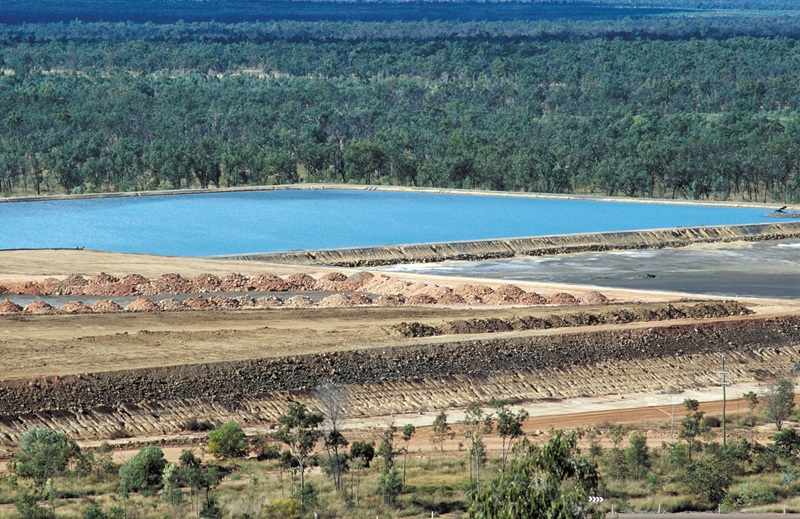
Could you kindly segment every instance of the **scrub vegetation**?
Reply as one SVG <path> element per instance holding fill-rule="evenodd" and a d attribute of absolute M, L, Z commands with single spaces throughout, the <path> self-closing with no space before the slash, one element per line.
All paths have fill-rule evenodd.
<path fill-rule="evenodd" d="M 10 195 L 119 191 L 312 182 L 384 184 L 676 198 L 795 202 L 800 200 L 800 86 L 796 72 L 800 18 L 797 12 L 766 10 L 792 8 L 791 2 L 686 2 L 661 2 L 680 8 L 726 8 L 739 10 L 604 20 L 340 22 L 146 23 L 26 23 L 0 26 L 0 189 Z"/>
<path fill-rule="evenodd" d="M 110 445 L 83 450 L 61 433 L 39 428 L 26 433 L 0 485 L 0 501 L 16 507 L 15 517 L 147 518 L 152 517 L 237 517 L 241 518 L 374 517 L 438 516 L 484 518 L 520 518 L 570 514 L 582 509 L 592 518 L 613 507 L 618 511 L 750 510 L 762 507 L 795 511 L 800 463 L 800 438 L 794 426 L 775 428 L 773 401 L 779 402 L 789 418 L 796 418 L 785 387 L 793 382 L 780 378 L 762 398 L 745 395 L 753 405 L 732 420 L 723 439 L 719 418 L 698 411 L 698 401 L 686 399 L 684 417 L 677 416 L 675 434 L 659 446 L 647 445 L 648 429 L 615 424 L 529 435 L 523 431 L 528 415 L 511 401 L 492 400 L 484 405 L 470 404 L 461 420 L 452 420 L 442 411 L 428 427 L 390 424 L 367 431 L 340 430 L 341 421 L 347 414 L 349 393 L 340 386 L 326 386 L 317 392 L 322 411 L 313 411 L 298 403 L 291 404 L 274 431 L 249 436 L 247 447 L 241 450 L 242 428 L 230 421 L 207 432 L 208 443 L 182 452 L 176 462 L 168 462 L 159 446 L 146 446 L 119 467 L 112 462 Z M 234 446 L 221 461 L 208 454 L 221 444 Z M 756 441 L 756 430 L 770 429 L 769 441 Z M 604 504 L 594 504 L 589 497 L 604 497 Z"/>

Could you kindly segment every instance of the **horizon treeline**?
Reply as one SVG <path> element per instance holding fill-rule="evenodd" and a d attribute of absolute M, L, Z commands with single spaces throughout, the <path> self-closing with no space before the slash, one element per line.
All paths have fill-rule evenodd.
<path fill-rule="evenodd" d="M 800 200 L 800 46 L 799 16 L 717 16 L 703 15 L 598 22 L 468 22 L 346 23 L 310 22 L 155 24 L 111 23 L 30 24 L 0 27 L 0 186 L 5 194 L 69 193 L 306 182 L 368 183 L 549 192 L 575 192 L 630 196 L 729 199 L 793 202 Z"/>

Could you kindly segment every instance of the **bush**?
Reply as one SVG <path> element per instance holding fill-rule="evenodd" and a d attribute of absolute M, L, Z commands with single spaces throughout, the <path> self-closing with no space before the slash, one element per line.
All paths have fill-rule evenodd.
<path fill-rule="evenodd" d="M 300 519 L 301 515 L 301 510 L 298 502 L 292 499 L 286 500 L 277 500 L 265 507 L 262 511 L 262 516 L 266 519 Z"/>
<path fill-rule="evenodd" d="M 203 432 L 211 430 L 215 427 L 209 421 L 201 421 L 196 418 L 190 418 L 184 423 L 183 428 L 185 431 L 194 432 Z"/>
<path fill-rule="evenodd" d="M 749 508 L 773 503 L 777 500 L 775 492 L 767 484 L 757 484 L 745 483 L 740 485 L 736 492 L 729 495 L 725 502 L 726 508 L 734 509 Z"/>
<path fill-rule="evenodd" d="M 208 433 L 208 452 L 220 459 L 244 457 L 249 453 L 249 448 L 245 434 L 240 426 L 232 421 L 230 421 L 217 427 Z"/>
<path fill-rule="evenodd" d="M 83 519 L 107 519 L 108 517 L 98 505 L 93 503 L 86 509 L 83 515 Z"/>
<path fill-rule="evenodd" d="M 162 483 L 162 474 L 166 465 L 166 461 L 160 448 L 153 446 L 147 446 L 141 450 L 132 458 L 124 463 L 119 470 L 120 482 L 120 491 L 125 495 L 129 492 L 154 491 L 160 487 Z"/>
<path fill-rule="evenodd" d="M 46 428 L 29 430 L 22 436 L 19 453 L 15 455 L 17 473 L 20 477 L 32 479 L 38 487 L 42 487 L 48 479 L 65 473 L 71 459 L 80 457 L 80 450 L 76 443 L 65 435 Z"/>
<path fill-rule="evenodd" d="M 704 424 L 706 427 L 713 428 L 717 428 L 721 427 L 721 421 L 718 417 L 714 416 L 704 416 Z"/>

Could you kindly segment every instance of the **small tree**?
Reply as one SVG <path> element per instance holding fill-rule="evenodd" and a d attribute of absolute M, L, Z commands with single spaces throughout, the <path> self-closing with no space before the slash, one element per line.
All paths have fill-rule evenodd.
<path fill-rule="evenodd" d="M 528 412 L 522 409 L 515 413 L 509 409 L 504 404 L 500 403 L 495 405 L 496 415 L 497 431 L 502 440 L 502 473 L 505 473 L 507 457 L 508 453 L 516 440 L 524 435 L 522 427 L 528 416 Z"/>
<path fill-rule="evenodd" d="M 48 479 L 64 474 L 67 470 L 71 461 L 77 459 L 80 455 L 80 450 L 77 444 L 62 433 L 58 433 L 46 428 L 28 430 L 21 439 L 19 452 L 14 456 L 16 463 L 16 472 L 18 476 L 27 479 L 31 479 L 37 487 L 42 488 Z"/>
<path fill-rule="evenodd" d="M 292 456 L 297 462 L 300 475 L 300 492 L 301 500 L 305 498 L 304 490 L 305 486 L 305 470 L 318 441 L 323 433 L 318 429 L 324 420 L 324 415 L 320 412 L 310 412 L 302 403 L 291 402 L 288 412 L 278 418 L 282 426 L 276 433 L 276 437 L 289 447 Z M 306 506 L 304 500 L 301 505 Z"/>
<path fill-rule="evenodd" d="M 757 394 L 752 391 L 743 394 L 743 398 L 746 400 L 748 407 L 750 424 L 751 428 L 755 426 L 756 420 L 755 411 L 760 402 Z"/>
<path fill-rule="evenodd" d="M 184 449 L 181 454 L 179 461 L 180 480 L 189 487 L 191 503 L 197 517 L 208 517 L 219 513 L 218 505 L 211 495 L 211 491 L 221 483 L 224 475 L 218 466 L 205 464 L 189 449 Z M 200 499 L 201 495 L 205 498 L 201 504 Z"/>
<path fill-rule="evenodd" d="M 403 483 L 394 465 L 395 456 L 400 453 L 395 448 L 394 442 L 397 428 L 392 422 L 383 433 L 381 443 L 376 453 L 384 460 L 379 487 L 379 492 L 383 498 L 385 503 L 389 505 L 395 505 L 397 496 L 402 492 Z"/>
<path fill-rule="evenodd" d="M 347 460 L 343 450 L 348 446 L 348 441 L 340 431 L 342 421 L 346 413 L 349 394 L 346 388 L 340 385 L 328 384 L 318 389 L 316 395 L 327 418 L 329 429 L 324 436 L 324 446 L 328 456 L 328 467 L 334 480 L 334 485 L 337 492 L 343 492 L 342 474 L 347 470 Z"/>
<path fill-rule="evenodd" d="M 406 483 L 406 469 L 409 450 L 409 444 L 411 439 L 416 431 L 416 427 L 412 424 L 408 424 L 404 425 L 401 431 L 401 438 L 405 445 L 403 449 L 404 456 L 403 475 L 403 485 L 407 484 Z"/>
<path fill-rule="evenodd" d="M 484 413 L 480 406 L 475 403 L 470 403 L 466 409 L 465 416 L 462 422 L 464 429 L 464 436 L 468 446 L 468 456 L 470 475 L 470 484 L 473 484 L 473 465 L 475 472 L 475 476 L 474 480 L 477 490 L 480 491 L 480 470 L 486 459 L 486 451 L 483 436 L 492 432 L 494 424 L 491 413 Z"/>
<path fill-rule="evenodd" d="M 629 445 L 625 453 L 625 461 L 630 474 L 635 479 L 644 479 L 647 475 L 651 466 L 650 453 L 646 441 L 646 436 L 638 432 L 633 432 L 629 439 Z"/>
<path fill-rule="evenodd" d="M 369 467 L 375 456 L 374 444 L 360 441 L 355 441 L 351 444 L 349 456 L 353 463 L 355 469 L 360 471 Z M 359 495 L 361 474 L 359 472 L 357 484 L 355 488 L 355 495 L 356 505 L 359 505 Z M 351 473 L 351 488 L 353 487 Z"/>
<path fill-rule="evenodd" d="M 794 386 L 792 381 L 785 378 L 777 380 L 769 386 L 767 393 L 764 396 L 764 404 L 763 402 L 764 416 L 766 421 L 774 423 L 779 431 L 782 429 L 783 422 L 790 417 L 794 409 Z"/>
<path fill-rule="evenodd" d="M 162 476 L 166 463 L 162 450 L 155 446 L 147 446 L 142 449 L 134 456 L 123 464 L 120 468 L 119 472 L 121 493 L 126 496 L 130 492 L 139 492 L 144 490 L 153 491 L 161 487 L 162 481 Z"/>
<path fill-rule="evenodd" d="M 687 399 L 683 402 L 687 412 L 681 422 L 681 429 L 678 438 L 686 440 L 688 448 L 688 462 L 692 463 L 692 456 L 693 448 L 696 442 L 696 438 L 706 433 L 709 428 L 704 424 L 703 420 L 704 412 L 698 411 L 699 407 L 699 401 L 692 399 Z"/>
<path fill-rule="evenodd" d="M 246 456 L 249 452 L 249 446 L 244 432 L 240 426 L 233 421 L 230 421 L 215 428 L 208 433 L 208 452 L 218 458 L 223 459 L 237 458 Z"/>
<path fill-rule="evenodd" d="M 510 464 L 508 474 L 497 477 L 492 483 L 474 495 L 469 517 L 473 519 L 517 519 L 585 517 L 598 519 L 603 516 L 597 509 L 583 510 L 588 497 L 598 487 L 599 479 L 595 464 L 581 455 L 576 445 L 577 439 L 575 432 L 565 435 L 560 431 L 556 431 L 541 450 L 525 441 L 518 446 L 521 455 Z"/>
<path fill-rule="evenodd" d="M 433 434 L 432 442 L 439 447 L 441 452 L 443 452 L 444 442 L 448 439 L 454 439 L 455 434 L 448 422 L 446 413 L 443 411 L 437 415 L 432 424 Z"/>
<path fill-rule="evenodd" d="M 724 463 L 719 460 L 712 458 L 706 458 L 689 464 L 685 473 L 685 481 L 689 488 L 692 492 L 703 497 L 713 506 L 718 505 L 725 497 L 732 480 L 728 470 Z"/>

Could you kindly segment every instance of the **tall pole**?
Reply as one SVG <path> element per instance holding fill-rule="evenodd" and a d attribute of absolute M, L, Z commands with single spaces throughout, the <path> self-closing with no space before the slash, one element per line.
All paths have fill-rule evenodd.
<path fill-rule="evenodd" d="M 725 447 L 727 443 L 726 426 L 726 386 L 727 384 L 725 376 L 729 373 L 725 371 L 725 353 L 722 353 L 722 369 L 718 372 L 721 376 L 721 380 L 720 384 L 722 387 L 723 392 L 722 409 L 722 425 L 723 443 L 723 447 Z"/>

